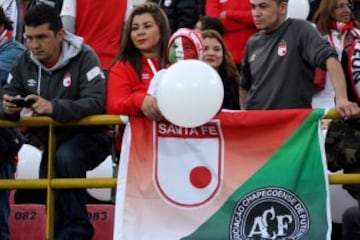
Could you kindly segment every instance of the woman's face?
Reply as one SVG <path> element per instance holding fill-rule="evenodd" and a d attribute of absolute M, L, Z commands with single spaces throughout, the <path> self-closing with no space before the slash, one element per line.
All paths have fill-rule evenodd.
<path fill-rule="evenodd" d="M 177 37 L 173 42 L 170 47 L 169 54 L 169 61 L 173 64 L 179 61 L 186 59 L 198 59 L 197 52 L 197 51 L 194 45 L 191 41 L 190 39 L 183 37 Z"/>
<path fill-rule="evenodd" d="M 339 22 L 346 23 L 350 22 L 352 18 L 352 5 L 350 1 L 348 0 L 337 0 L 334 15 L 335 20 Z"/>
<path fill-rule="evenodd" d="M 205 38 L 204 41 L 205 49 L 204 47 L 203 61 L 207 63 L 213 67 L 213 68 L 218 69 L 223 61 L 224 56 L 223 53 L 223 48 L 220 42 L 215 38 Z"/>
<path fill-rule="evenodd" d="M 131 40 L 136 48 L 140 51 L 143 56 L 150 57 L 157 57 L 158 49 L 160 41 L 160 31 L 159 27 L 155 22 L 154 18 L 148 13 L 143 14 L 134 16 L 131 26 L 131 31 L 130 36 Z"/>

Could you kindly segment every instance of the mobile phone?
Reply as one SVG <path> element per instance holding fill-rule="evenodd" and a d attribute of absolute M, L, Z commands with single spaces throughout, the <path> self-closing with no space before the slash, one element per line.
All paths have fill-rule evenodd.
<path fill-rule="evenodd" d="M 23 98 L 14 98 L 10 101 L 15 104 L 19 107 L 25 107 L 30 108 L 35 101 L 33 100 L 26 100 Z"/>

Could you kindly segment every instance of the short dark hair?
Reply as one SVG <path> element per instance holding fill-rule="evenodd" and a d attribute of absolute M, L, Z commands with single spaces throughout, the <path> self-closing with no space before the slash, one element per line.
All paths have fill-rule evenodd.
<path fill-rule="evenodd" d="M 2 7 L 0 7 L 0 26 L 2 26 L 3 25 L 6 30 L 13 30 L 12 22 L 6 15 Z"/>
<path fill-rule="evenodd" d="M 162 68 L 166 66 L 167 62 L 166 56 L 168 43 L 170 38 L 170 28 L 167 17 L 164 11 L 155 3 L 150 2 L 146 2 L 142 4 L 136 5 L 130 14 L 126 22 L 124 31 L 121 40 L 119 53 L 118 53 L 110 67 L 110 68 L 118 61 L 126 62 L 127 61 L 131 64 L 137 73 L 138 76 L 141 80 L 142 66 L 140 59 L 141 59 L 141 55 L 140 51 L 136 48 L 130 37 L 132 29 L 132 25 L 134 17 L 145 14 L 150 14 L 154 20 L 159 29 L 160 33 L 160 40 L 158 50 L 158 57 L 160 60 L 160 65 Z"/>
<path fill-rule="evenodd" d="M 60 29 L 64 28 L 59 14 L 57 10 L 54 8 L 46 4 L 39 4 L 31 7 L 27 12 L 24 20 L 25 24 L 25 26 L 30 26 L 35 27 L 44 24 L 48 23 L 49 25 L 49 29 L 57 33 Z"/>
<path fill-rule="evenodd" d="M 200 20 L 201 26 L 201 31 L 206 30 L 213 30 L 217 31 L 222 37 L 224 34 L 224 27 L 221 21 L 218 19 L 214 17 L 207 16 L 203 16 L 198 20 Z"/>

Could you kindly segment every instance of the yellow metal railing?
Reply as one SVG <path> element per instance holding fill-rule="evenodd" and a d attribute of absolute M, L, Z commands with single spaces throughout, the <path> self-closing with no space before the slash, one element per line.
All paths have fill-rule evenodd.
<path fill-rule="evenodd" d="M 21 126 L 28 127 L 49 127 L 49 154 L 48 175 L 48 179 L 14 179 L 10 180 L 0 179 L 0 189 L 46 189 L 47 193 L 47 198 L 46 202 L 47 210 L 46 235 L 46 239 L 50 239 L 53 237 L 54 221 L 54 189 L 65 188 L 108 188 L 115 187 L 117 179 L 113 178 L 74 178 L 68 178 L 64 179 L 54 178 L 53 160 L 55 149 L 56 137 L 54 133 L 54 128 L 58 126 L 76 126 L 85 125 L 89 126 L 94 125 L 121 125 L 123 123 L 118 115 L 93 115 L 77 121 L 73 121 L 65 124 L 56 122 L 48 117 L 25 117 L 16 122 L 0 120 L 0 127 L 17 127 Z M 329 174 L 329 184 L 360 184 L 360 174 Z M 323 118 L 339 118 L 339 116 L 335 110 L 330 110 L 328 114 Z"/>
<path fill-rule="evenodd" d="M 110 178 L 75 179 L 65 178 L 67 179 L 54 179 L 54 169 L 53 165 L 55 149 L 56 137 L 54 131 L 54 127 L 61 126 L 99 125 L 112 125 L 123 124 L 118 115 L 94 115 L 77 121 L 73 121 L 65 124 L 57 122 L 48 117 L 25 117 L 16 122 L 8 121 L 0 121 L 0 127 L 17 127 L 21 126 L 28 127 L 49 127 L 49 148 L 48 152 L 49 156 L 48 171 L 48 179 L 30 179 L 0 180 L 0 189 L 46 189 L 47 193 L 46 204 L 47 208 L 46 223 L 46 239 L 52 239 L 54 226 L 54 189 L 61 188 L 103 188 L 114 187 L 116 184 L 116 179 Z"/>

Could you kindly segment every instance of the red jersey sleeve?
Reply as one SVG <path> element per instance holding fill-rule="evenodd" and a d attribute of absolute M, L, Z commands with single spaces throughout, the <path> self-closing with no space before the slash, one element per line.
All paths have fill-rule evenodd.
<path fill-rule="evenodd" d="M 146 94 L 149 83 L 148 81 L 140 81 L 135 71 L 130 64 L 126 63 L 119 62 L 113 66 L 110 71 L 107 86 L 106 111 L 110 114 L 121 114 L 133 116 L 142 116 L 141 106 Z"/>

